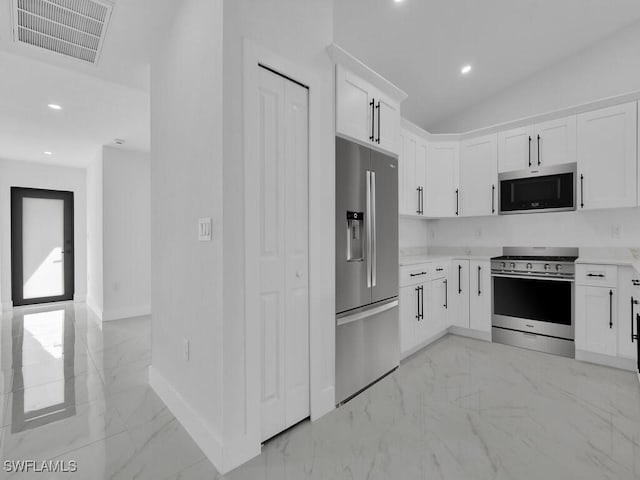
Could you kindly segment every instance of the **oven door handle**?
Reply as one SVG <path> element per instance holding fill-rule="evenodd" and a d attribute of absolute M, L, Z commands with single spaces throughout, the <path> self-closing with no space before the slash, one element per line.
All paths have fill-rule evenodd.
<path fill-rule="evenodd" d="M 546 281 L 546 280 L 551 281 L 555 281 L 574 282 L 574 278 L 551 277 L 543 276 L 524 275 L 510 274 L 504 274 L 492 273 L 492 277 L 506 278 L 523 279 L 541 280 Z"/>

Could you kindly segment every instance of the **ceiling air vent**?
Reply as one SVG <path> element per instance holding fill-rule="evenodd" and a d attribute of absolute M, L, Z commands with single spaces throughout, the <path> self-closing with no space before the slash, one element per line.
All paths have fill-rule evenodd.
<path fill-rule="evenodd" d="M 88 0 L 13 0 L 14 8 L 14 36 L 16 42 L 31 45 L 37 47 L 93 64 L 98 62 L 112 8 L 110 3 Z"/>

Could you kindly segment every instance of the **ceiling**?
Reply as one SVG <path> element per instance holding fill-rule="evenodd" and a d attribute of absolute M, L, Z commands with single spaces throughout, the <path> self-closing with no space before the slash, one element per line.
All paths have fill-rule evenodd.
<path fill-rule="evenodd" d="M 150 146 L 149 53 L 150 24 L 148 13 L 152 0 L 119 0 L 115 3 L 98 65 L 92 65 L 43 50 L 13 42 L 11 0 L 5 0 L 0 3 L 0 114 L 0 158 L 79 167 L 84 167 L 93 159 L 102 145 L 112 144 L 115 138 L 125 139 L 124 148 L 149 152 Z M 51 103 L 62 105 L 62 111 L 53 111 L 46 106 Z M 44 155 L 47 150 L 53 155 Z"/>
<path fill-rule="evenodd" d="M 605 38 L 640 19 L 640 1 L 633 0 L 405 0 L 399 4 L 391 0 L 335 0 L 334 11 L 335 18 L 334 37 L 336 43 L 408 93 L 409 98 L 402 106 L 402 115 L 427 130 L 440 121 L 490 97 L 535 73 Z M 473 71 L 465 77 L 459 73 L 464 64 L 473 64 Z"/>

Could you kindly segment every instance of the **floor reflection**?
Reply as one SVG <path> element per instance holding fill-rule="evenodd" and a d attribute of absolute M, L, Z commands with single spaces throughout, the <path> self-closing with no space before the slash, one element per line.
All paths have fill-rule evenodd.
<path fill-rule="evenodd" d="M 38 311 L 31 313 L 27 311 L 17 311 L 12 326 L 12 366 L 13 374 L 11 390 L 12 399 L 11 426 L 12 433 L 17 433 L 27 429 L 36 428 L 75 415 L 76 411 L 74 372 L 75 374 L 75 345 L 74 310 L 61 308 L 56 310 Z M 33 376 L 39 376 L 40 387 L 25 389 L 25 385 L 34 384 Z M 43 365 L 38 371 L 22 368 L 31 365 Z"/>

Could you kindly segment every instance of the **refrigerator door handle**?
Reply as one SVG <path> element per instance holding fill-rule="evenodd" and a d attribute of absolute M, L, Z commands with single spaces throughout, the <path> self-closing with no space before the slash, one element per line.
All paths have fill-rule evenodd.
<path fill-rule="evenodd" d="M 367 288 L 372 288 L 372 263 L 371 259 L 372 245 L 372 223 L 371 200 L 371 171 L 367 169 L 366 174 L 366 224 L 366 232 L 367 238 L 366 242 L 367 274 Z"/>
<path fill-rule="evenodd" d="M 372 251 L 371 258 L 372 268 L 371 266 L 372 273 L 371 277 L 372 277 L 371 283 L 372 287 L 375 287 L 377 282 L 377 252 L 376 237 L 377 233 L 376 228 L 376 171 L 370 172 L 371 178 L 371 191 L 370 195 L 371 199 L 371 245 Z"/>
<path fill-rule="evenodd" d="M 398 306 L 399 304 L 398 300 L 393 300 L 393 301 L 377 307 L 362 311 L 337 319 L 336 326 L 340 326 L 360 320 L 369 317 L 382 313 L 386 311 L 394 308 Z"/>

